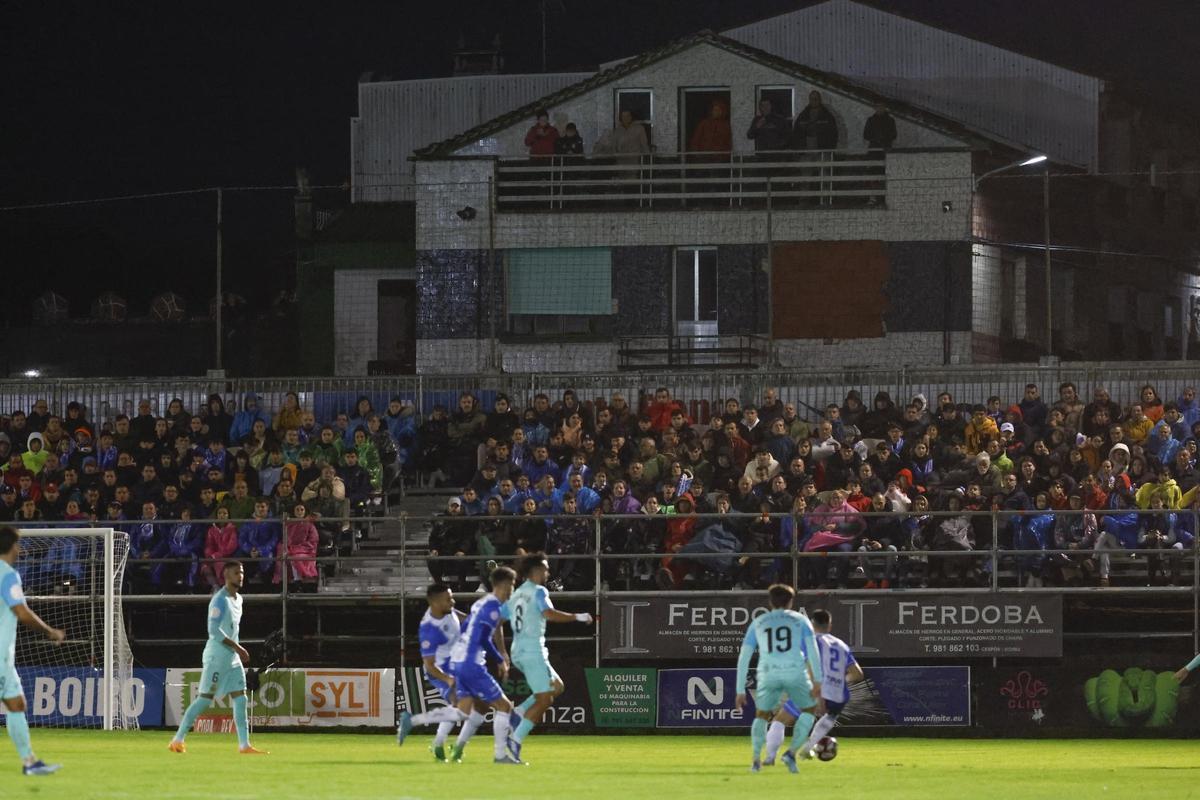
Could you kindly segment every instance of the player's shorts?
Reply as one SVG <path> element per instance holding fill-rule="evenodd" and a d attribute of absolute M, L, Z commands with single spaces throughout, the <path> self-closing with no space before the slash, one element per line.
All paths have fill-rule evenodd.
<path fill-rule="evenodd" d="M 19 697 L 23 697 L 23 690 L 20 678 L 14 665 L 11 661 L 5 660 L 0 660 L 0 700 L 13 699 Z"/>
<path fill-rule="evenodd" d="M 431 676 L 426 673 L 426 679 L 438 692 L 440 696 L 447 704 L 452 705 L 456 702 L 454 700 L 455 690 L 450 685 L 438 679 Z"/>
<path fill-rule="evenodd" d="M 845 707 L 845 703 L 831 701 L 825 699 L 826 714 L 835 719 Z M 786 713 L 795 718 L 799 718 L 803 712 L 799 709 L 791 699 L 790 699 L 783 704 L 782 710 Z"/>
<path fill-rule="evenodd" d="M 754 696 L 755 706 L 760 711 L 769 711 L 779 708 L 785 697 L 789 700 L 812 703 L 811 697 L 812 687 L 807 674 L 787 674 L 761 675 Z"/>
<path fill-rule="evenodd" d="M 519 658 L 514 657 L 513 663 L 522 673 L 533 694 L 540 694 L 552 691 L 555 682 L 562 682 L 560 678 L 547 659 L 538 654 Z"/>
<path fill-rule="evenodd" d="M 451 664 L 456 683 L 456 693 L 459 701 L 469 698 L 477 699 L 485 703 L 492 703 L 503 695 L 500 685 L 484 666 L 466 662 Z"/>
<path fill-rule="evenodd" d="M 246 691 L 246 676 L 244 667 L 239 663 L 231 663 L 227 661 L 204 663 L 199 689 L 201 695 L 211 695 L 215 698 L 220 698 L 239 691 Z"/>

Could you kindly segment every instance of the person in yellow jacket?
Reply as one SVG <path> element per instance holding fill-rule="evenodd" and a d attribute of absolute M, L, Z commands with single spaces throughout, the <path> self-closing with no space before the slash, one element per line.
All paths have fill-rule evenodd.
<path fill-rule="evenodd" d="M 1141 445 L 1145 443 L 1153 427 L 1155 422 L 1144 414 L 1141 404 L 1135 403 L 1131 407 L 1129 416 L 1122 426 L 1128 443 Z"/>
<path fill-rule="evenodd" d="M 1162 497 L 1165 509 L 1177 510 L 1184 506 L 1184 495 L 1174 479 L 1169 467 L 1163 466 L 1157 474 L 1157 480 L 1143 484 L 1136 490 L 1135 499 L 1136 505 L 1141 509 L 1150 509 L 1153 497 Z M 1194 489 L 1188 493 L 1193 496 Z"/>
<path fill-rule="evenodd" d="M 25 467 L 35 475 L 40 474 L 51 452 L 46 449 L 44 435 L 38 432 L 29 433 L 27 441 L 27 451 L 20 455 Z"/>
<path fill-rule="evenodd" d="M 967 452 L 973 456 L 984 450 L 987 440 L 999 437 L 999 430 L 995 421 L 987 415 L 985 406 L 977 405 L 972 408 L 971 418 L 965 428 L 964 435 Z"/>

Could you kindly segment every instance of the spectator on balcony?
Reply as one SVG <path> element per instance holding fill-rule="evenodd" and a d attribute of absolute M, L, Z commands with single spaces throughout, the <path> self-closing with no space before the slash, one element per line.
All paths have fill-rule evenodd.
<path fill-rule="evenodd" d="M 290 391 L 285 394 L 282 407 L 274 416 L 272 423 L 273 429 L 281 436 L 285 430 L 297 429 L 302 425 L 304 417 L 304 411 L 300 406 L 298 395 L 295 391 Z"/>
<path fill-rule="evenodd" d="M 573 158 L 568 160 L 580 160 L 585 153 L 584 139 L 579 135 L 577 127 L 574 122 L 568 122 L 564 128 L 563 134 L 554 141 L 553 150 L 554 154 Z"/>
<path fill-rule="evenodd" d="M 814 90 L 810 92 L 808 105 L 798 114 L 793 124 L 792 137 L 793 146 L 797 149 L 806 150 L 829 150 L 836 149 L 838 145 L 838 130 L 836 120 L 828 108 L 823 105 L 823 100 L 819 91 Z"/>
<path fill-rule="evenodd" d="M 559 137 L 559 132 L 550 122 L 549 112 L 543 108 L 539 108 L 535 113 L 535 123 L 526 134 L 524 141 L 530 155 L 534 158 L 555 155 L 555 144 Z"/>
<path fill-rule="evenodd" d="M 897 137 L 897 131 L 895 121 L 881 101 L 874 104 L 874 113 L 867 120 L 864 126 L 862 136 L 870 150 L 890 150 Z"/>
<path fill-rule="evenodd" d="M 320 545 L 320 536 L 304 505 L 300 504 L 296 506 L 292 513 L 295 517 L 286 523 L 286 562 L 281 558 L 274 573 L 274 584 L 280 584 L 285 571 L 288 577 L 289 586 L 315 586 L 318 579 L 318 569 L 317 558 Z"/>
<path fill-rule="evenodd" d="M 790 120 L 774 112 L 772 106 L 772 102 L 768 99 L 764 98 L 759 101 L 758 112 L 752 121 L 746 135 L 747 138 L 753 140 L 756 152 L 769 151 L 782 151 L 787 149 L 791 130 Z"/>
<path fill-rule="evenodd" d="M 701 120 L 695 127 L 689 140 L 688 152 L 728 154 L 732 151 L 732 137 L 731 128 L 725 103 L 715 99 L 710 104 L 708 116 Z"/>
<path fill-rule="evenodd" d="M 618 156 L 618 162 L 651 152 L 646 130 L 642 123 L 635 120 L 632 112 L 626 109 L 619 112 L 618 123 L 614 128 L 599 139 L 593 149 L 594 154 L 612 154 Z"/>

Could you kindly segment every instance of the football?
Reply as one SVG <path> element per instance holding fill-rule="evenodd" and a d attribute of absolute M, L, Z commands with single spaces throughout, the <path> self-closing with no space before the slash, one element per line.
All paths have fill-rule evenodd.
<path fill-rule="evenodd" d="M 819 741 L 815 749 L 818 758 L 822 761 L 831 761 L 837 756 L 838 748 L 838 743 L 835 737 L 827 736 Z"/>

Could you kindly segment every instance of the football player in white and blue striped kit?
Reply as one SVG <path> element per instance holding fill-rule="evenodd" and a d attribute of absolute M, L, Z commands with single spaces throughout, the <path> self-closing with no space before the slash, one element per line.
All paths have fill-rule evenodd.
<path fill-rule="evenodd" d="M 807 709 L 815 706 L 821 695 L 822 673 L 813 627 L 807 617 L 791 609 L 796 591 L 788 585 L 776 584 L 768 588 L 770 610 L 752 621 L 746 632 L 737 664 L 736 707 L 742 709 L 746 702 L 746 686 L 750 662 L 756 650 L 758 658 L 755 698 L 756 717 L 751 726 L 753 757 L 751 771 L 758 772 L 761 766 L 760 755 L 765 744 L 768 724 L 786 697 Z M 797 771 L 790 749 L 783 759 L 793 773 Z"/>
<path fill-rule="evenodd" d="M 498 663 L 501 680 L 506 679 L 510 665 L 507 654 L 500 649 L 494 639 L 503 622 L 502 607 L 512 594 L 517 574 L 509 567 L 498 567 L 489 575 L 493 590 L 474 603 L 462 634 L 452 649 L 450 674 L 454 677 L 459 711 L 465 715 L 479 712 L 475 710 L 477 702 L 494 708 L 494 762 L 502 764 L 522 764 L 507 752 L 507 742 L 513 705 L 496 680 L 487 670 L 487 661 L 489 657 Z M 474 731 L 469 718 L 455 745 L 455 760 L 461 760 L 461 749 Z"/>
<path fill-rule="evenodd" d="M 831 633 L 832 619 L 830 612 L 825 610 L 815 610 L 810 617 L 815 631 L 823 676 L 821 696 L 825 707 L 825 713 L 813 724 L 811 716 L 804 713 L 789 700 L 776 715 L 767 733 L 767 764 L 772 763 L 784 737 L 785 727 L 795 724 L 791 753 L 798 753 L 804 758 L 811 758 L 816 745 L 835 726 L 837 718 L 850 698 L 849 685 L 863 679 L 864 675 L 849 646 Z M 811 727 L 811 731 L 802 745 L 797 747 L 798 740 Z"/>
<path fill-rule="evenodd" d="M 426 591 L 428 608 L 419 625 L 418 636 L 424 671 L 427 679 L 438 691 L 446 705 L 421 714 L 413 715 L 406 711 L 402 713 L 397 728 L 397 742 L 402 745 L 414 726 L 438 723 L 438 727 L 433 746 L 435 760 L 445 761 L 445 743 L 454 726 L 468 717 L 458 710 L 454 686 L 455 680 L 450 673 L 451 650 L 461 636 L 465 616 L 454 607 L 454 597 L 450 587 L 435 582 Z"/>
<path fill-rule="evenodd" d="M 47 624 L 27 606 L 23 592 L 20 574 L 13 568 L 20 552 L 19 533 L 13 527 L 0 527 L 0 621 L 0 702 L 6 709 L 6 727 L 21 760 L 23 774 L 27 776 L 41 776 L 53 774 L 62 767 L 57 764 L 47 764 L 37 758 L 32 749 L 22 686 L 15 665 L 15 646 L 18 622 L 45 634 L 52 643 L 62 644 L 66 633 Z"/>

